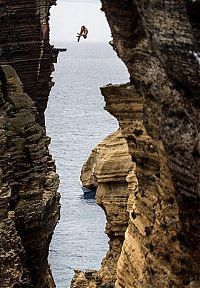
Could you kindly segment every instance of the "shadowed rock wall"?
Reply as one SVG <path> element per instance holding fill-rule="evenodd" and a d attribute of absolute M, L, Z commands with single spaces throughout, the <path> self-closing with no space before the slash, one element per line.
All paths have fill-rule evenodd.
<path fill-rule="evenodd" d="M 55 0 L 19 0 L 17 1 L 1 0 L 0 23 L 1 27 L 0 36 L 0 64 L 9 64 L 14 68 L 23 83 L 25 92 L 32 98 L 36 105 L 38 110 L 37 121 L 44 126 L 44 111 L 45 111 L 50 90 L 53 84 L 51 74 L 53 70 L 53 61 L 56 61 L 57 54 L 49 42 L 49 12 L 51 5 L 57 4 Z"/>
<path fill-rule="evenodd" d="M 0 263 L 0 286 L 7 288 L 33 287 L 38 288 L 51 288 L 55 286 L 47 260 L 50 241 L 56 224 L 58 222 L 60 209 L 58 187 L 59 181 L 54 162 L 48 150 L 50 139 L 46 136 L 44 124 L 44 112 L 52 84 L 50 75 L 53 69 L 53 63 L 56 59 L 57 53 L 49 43 L 49 32 L 48 19 L 50 6 L 56 2 L 48 0 L 39 1 L 35 0 L 2 1 L 0 3 L 0 21 L 1 25 L 0 36 L 0 145 L 1 152 L 0 161 Z"/>
<path fill-rule="evenodd" d="M 1 150 L 0 169 L 1 173 L 0 194 L 0 210 L 1 266 L 0 271 L 1 287 L 24 287 L 23 284 L 27 282 L 28 287 L 55 287 L 48 264 L 47 259 L 49 245 L 54 228 L 59 218 L 59 195 L 57 191 L 59 182 L 55 169 L 55 165 L 48 151 L 49 140 L 45 134 L 44 130 L 36 121 L 36 115 L 37 111 L 32 100 L 24 93 L 22 84 L 15 71 L 9 66 L 2 66 L 0 71 L 1 87 L 0 104 Z"/>

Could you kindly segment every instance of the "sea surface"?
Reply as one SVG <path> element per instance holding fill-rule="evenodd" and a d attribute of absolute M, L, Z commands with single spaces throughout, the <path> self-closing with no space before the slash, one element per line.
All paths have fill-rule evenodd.
<path fill-rule="evenodd" d="M 83 164 L 89 155 L 92 149 L 105 137 L 116 130 L 118 126 L 116 119 L 104 110 L 104 100 L 101 95 L 99 87 L 103 86 L 109 83 L 115 84 L 128 82 L 129 78 L 127 70 L 125 66 L 108 43 L 91 43 L 84 41 L 69 43 L 56 43 L 56 47 L 66 47 L 67 51 L 59 54 L 58 62 L 55 66 L 55 71 L 52 76 L 55 84 L 51 91 L 47 109 L 45 114 L 46 120 L 47 133 L 51 138 L 50 151 L 56 161 L 57 171 L 60 177 L 60 185 L 59 190 L 61 194 L 61 218 L 55 230 L 50 247 L 49 261 L 56 284 L 57 288 L 69 288 L 74 269 L 99 269 L 101 262 L 105 255 L 108 249 L 108 238 L 105 233 L 105 216 L 103 210 L 95 203 L 95 199 L 84 199 L 82 190 L 80 184 L 80 172 Z"/>

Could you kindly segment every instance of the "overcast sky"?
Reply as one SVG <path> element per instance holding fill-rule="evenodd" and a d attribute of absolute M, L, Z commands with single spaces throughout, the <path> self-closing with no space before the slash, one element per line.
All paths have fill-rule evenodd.
<path fill-rule="evenodd" d="M 80 28 L 83 24 L 88 28 L 89 32 L 87 41 L 98 42 L 107 42 L 111 40 L 111 36 L 110 29 L 106 20 L 104 13 L 100 10 L 101 6 L 101 2 L 98 0 L 57 0 L 57 5 L 51 7 L 50 14 L 50 34 L 51 42 L 60 41 L 76 41 L 76 36 L 77 32 L 80 32 Z"/>

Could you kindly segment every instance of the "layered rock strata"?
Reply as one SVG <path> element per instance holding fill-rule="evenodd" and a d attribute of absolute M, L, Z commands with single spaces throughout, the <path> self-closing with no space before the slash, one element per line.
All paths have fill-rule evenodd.
<path fill-rule="evenodd" d="M 200 8 L 200 1 L 121 1 L 112 1 L 102 0 L 103 8 L 105 12 L 112 32 L 114 48 L 129 70 L 131 82 L 135 97 L 140 97 L 143 102 L 141 117 L 144 128 L 138 127 L 135 134 L 133 129 L 127 138 L 133 160 L 137 167 L 138 188 L 133 203 L 133 212 L 130 216 L 130 223 L 126 234 L 124 248 L 119 262 L 117 287 L 200 287 L 199 238 L 199 130 L 199 60 L 198 56 L 199 46 L 199 33 L 195 33 L 199 26 L 199 19 L 197 15 Z M 117 117 L 115 109 L 110 108 L 111 113 Z M 146 143 L 140 140 L 145 136 L 149 139 Z M 106 89 L 103 93 L 107 95 Z"/>
<path fill-rule="evenodd" d="M 114 287 L 138 288 L 165 287 L 200 287 L 199 218 L 199 157 L 199 101 L 200 97 L 199 56 L 199 23 L 200 1 L 155 1 L 124 0 L 118 1 L 102 0 L 102 9 L 105 13 L 110 26 L 113 38 L 112 45 L 120 58 L 124 61 L 130 74 L 130 84 L 116 86 L 110 85 L 102 88 L 102 93 L 105 98 L 107 110 L 118 119 L 122 134 L 127 141 L 132 160 L 136 165 L 136 171 L 131 171 L 126 178 L 130 195 L 127 204 L 127 209 L 129 213 L 129 224 L 126 232 L 121 254 L 117 266 L 117 280 Z M 90 287 L 110 287 L 96 285 Z"/>
<path fill-rule="evenodd" d="M 48 151 L 49 140 L 45 134 L 44 130 L 36 121 L 36 117 L 37 111 L 32 100 L 27 95 L 23 90 L 23 86 L 15 71 L 9 66 L 3 66 L 0 70 L 1 89 L 0 102 L 1 152 L 0 166 L 1 176 L 0 210 L 1 264 L 0 276 L 1 282 L 1 287 L 22 287 L 26 284 L 30 287 L 55 287 L 47 261 L 48 249 L 52 234 L 59 217 L 59 195 L 57 191 L 59 182 L 55 169 L 55 165 Z"/>
<path fill-rule="evenodd" d="M 126 232 L 121 255 L 118 262 L 116 287 L 151 287 L 151 285 L 157 287 L 162 283 L 163 287 L 169 287 L 179 282 L 173 274 L 175 269 L 180 269 L 178 262 L 181 261 L 181 257 L 180 246 L 176 236 L 179 231 L 178 207 L 174 197 L 174 189 L 168 167 L 164 149 L 161 140 L 156 141 L 148 135 L 143 122 L 143 102 L 144 98 L 139 94 L 133 85 L 125 84 L 126 85 L 106 86 L 101 89 L 106 101 L 106 109 L 118 119 L 121 129 L 123 135 L 127 140 L 132 159 L 136 164 L 136 171 L 132 170 L 126 177 L 128 183 L 129 193 L 129 199 L 127 203 L 127 209 L 130 215 L 128 228 Z M 168 246 L 168 251 L 163 247 Z M 169 279 L 170 276 L 173 280 Z"/>
<path fill-rule="evenodd" d="M 84 287 L 112 287 L 116 279 L 115 287 L 167 287 L 200 287 L 199 218 L 199 157 L 200 153 L 199 142 L 199 22 L 200 2 L 189 0 L 172 1 L 102 0 L 102 10 L 104 10 L 112 32 L 113 39 L 112 44 L 119 57 L 124 61 L 130 74 L 131 83 L 120 86 L 108 86 L 101 89 L 106 101 L 106 109 L 118 119 L 122 135 L 126 138 L 132 159 L 131 168 L 136 162 L 136 171 L 132 168 L 121 175 L 114 176 L 121 165 L 112 173 L 110 167 L 116 167 L 113 161 L 104 164 L 93 179 L 98 183 L 97 198 L 107 215 L 108 222 L 106 230 L 110 238 L 110 249 L 99 273 L 89 272 L 83 274 L 77 273 L 80 280 L 76 287 L 81 287 L 81 279 L 85 278 Z M 1 187 L 0 200 L 0 242 L 1 254 L 0 277 L 2 287 L 55 287 L 47 262 L 48 247 L 54 227 L 59 217 L 59 196 L 57 192 L 58 182 L 54 164 L 48 152 L 48 140 L 44 130 L 36 121 L 44 126 L 44 114 L 51 85 L 52 64 L 55 54 L 49 42 L 49 31 L 48 20 L 50 6 L 56 2 L 52 0 L 21 0 L 13 2 L 6 0 L 1 2 L 0 20 L 1 24 L 0 38 L 1 42 L 0 59 L 2 64 L 9 64 L 15 68 L 22 81 L 24 88 L 13 69 L 4 66 L 0 71 L 1 94 L 0 101 L 1 152 L 0 166 Z M 33 99 L 37 107 L 37 112 L 27 93 Z M 129 224 L 126 231 L 128 216 L 126 208 L 129 212 Z M 125 240 L 121 251 L 125 231 Z M 118 258 L 117 272 L 115 271 Z"/>
<path fill-rule="evenodd" d="M 119 130 L 105 138 L 101 143 L 97 145 L 83 166 L 81 173 L 81 179 L 83 186 L 90 188 L 96 187 L 96 201 L 101 206 L 105 213 L 107 221 L 105 231 L 109 238 L 109 250 L 104 260 L 103 260 L 101 269 L 97 272 L 93 271 L 85 271 L 87 272 L 76 271 L 71 287 L 101 287 L 101 285 L 110 285 L 112 288 L 116 280 L 116 266 L 121 252 L 122 244 L 124 240 L 124 234 L 128 224 L 129 215 L 127 212 L 127 203 L 129 195 L 128 186 L 126 181 L 126 177 L 129 172 L 133 170 L 134 166 L 129 153 L 127 143 Z"/>
<path fill-rule="evenodd" d="M 1 150 L 0 167 L 0 257 L 0 286 L 8 288 L 32 287 L 37 288 L 47 287 L 51 288 L 55 286 L 47 260 L 49 246 L 54 228 L 59 218 L 59 193 L 57 192 L 59 181 L 54 162 L 48 150 L 50 139 L 46 136 L 44 122 L 44 111 L 47 105 L 48 96 L 52 85 L 51 76 L 58 52 L 49 43 L 49 11 L 51 6 L 57 3 L 53 0 L 28 0 L 10 1 L 6 0 L 1 2 L 0 21 L 1 25 L 0 38 L 0 63 L 4 65 L 0 69 L 0 135 Z"/>
<path fill-rule="evenodd" d="M 48 250 L 52 234 L 59 217 L 59 195 L 57 191 L 59 182 L 58 175 L 56 174 L 54 162 L 48 151 L 49 140 L 44 130 L 36 121 L 37 110 L 32 101 L 23 90 L 23 86 L 15 71 L 9 66 L 3 66 L 0 70 L 0 113 L 1 143 L 0 175 L 1 179 L 0 186 L 0 246 L 1 250 L 0 259 L 1 260 L 0 271 L 1 287 L 11 288 L 24 287 L 55 287 L 55 285 L 47 262 Z"/>
<path fill-rule="evenodd" d="M 5 0 L 1 2 L 0 23 L 1 27 L 0 36 L 0 64 L 9 64 L 15 69 L 23 84 L 25 92 L 30 96 L 35 103 L 38 110 L 37 120 L 41 125 L 45 126 L 44 113 L 47 106 L 47 103 L 50 90 L 53 84 L 51 74 L 54 69 L 53 64 L 56 61 L 57 53 L 49 43 L 49 13 L 51 5 L 56 5 L 56 0 L 21 0 L 15 1 Z"/>

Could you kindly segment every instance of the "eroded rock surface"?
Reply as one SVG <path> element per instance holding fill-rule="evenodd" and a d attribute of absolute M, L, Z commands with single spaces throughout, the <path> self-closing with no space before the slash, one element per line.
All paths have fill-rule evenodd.
<path fill-rule="evenodd" d="M 106 101 L 106 109 L 118 119 L 122 133 L 127 140 L 132 159 L 136 164 L 136 171 L 131 171 L 126 178 L 129 190 L 129 198 L 127 204 L 127 209 L 130 214 L 130 218 L 128 228 L 126 232 L 121 255 L 118 262 L 116 287 L 151 287 L 151 285 L 162 285 L 167 288 L 169 279 L 167 276 L 175 278 L 173 275 L 174 270 L 180 268 L 177 261 L 181 256 L 179 244 L 176 240 L 176 233 L 179 233 L 178 207 L 174 197 L 174 189 L 166 162 L 166 157 L 161 139 L 156 141 L 148 135 L 143 123 L 143 97 L 139 94 L 133 85 L 125 84 L 126 85 L 108 86 L 101 88 Z M 172 280 L 169 285 L 175 284 Z M 168 251 L 163 247 L 168 246 Z"/>
<path fill-rule="evenodd" d="M 10 1 L 6 0 L 1 2 L 0 21 L 1 25 L 0 36 L 0 61 L 1 65 L 0 72 L 0 147 L 1 151 L 0 164 L 0 286 L 7 288 L 33 287 L 40 288 L 54 288 L 55 284 L 47 261 L 49 245 L 55 226 L 58 221 L 60 209 L 58 187 L 59 181 L 54 162 L 48 150 L 50 139 L 46 136 L 44 122 L 44 111 L 47 105 L 48 96 L 52 85 L 51 75 L 58 52 L 49 43 L 49 8 L 57 2 L 53 0 L 28 0 Z"/>
<path fill-rule="evenodd" d="M 130 171 L 127 177 L 129 196 L 127 206 L 130 216 L 120 257 L 117 266 L 117 280 L 114 287 L 138 288 L 169 287 L 200 287 L 200 251 L 198 243 L 200 238 L 199 219 L 200 214 L 199 205 L 199 173 L 200 169 L 199 132 L 200 83 L 199 46 L 200 1 L 160 1 L 102 0 L 102 9 L 105 13 L 113 35 L 112 46 L 118 55 L 126 65 L 130 74 L 130 83 L 122 85 L 109 85 L 101 89 L 105 98 L 107 110 L 118 119 L 121 132 L 127 141 L 132 160 L 136 165 L 136 170 Z"/>
<path fill-rule="evenodd" d="M 55 170 L 55 165 L 48 151 L 49 140 L 46 135 L 44 130 L 36 121 L 36 115 L 37 111 L 32 100 L 27 95 L 23 90 L 23 86 L 15 71 L 9 66 L 2 66 L 0 73 L 0 107 L 0 128 L 1 138 L 0 142 L 1 154 L 0 164 L 1 178 L 0 187 L 1 191 L 0 196 L 0 230 L 1 260 L 0 271 L 1 287 L 26 287 L 45 287 L 55 287 L 48 264 L 47 259 L 49 245 L 54 228 L 59 218 L 59 195 L 58 191 L 59 180 Z"/>
<path fill-rule="evenodd" d="M 130 224 L 126 233 L 124 249 L 119 262 L 117 287 L 198 287 L 200 274 L 199 251 L 199 195 L 199 136 L 199 62 L 197 55 L 199 48 L 199 33 L 195 32 L 199 24 L 199 19 L 195 16 L 200 8 L 200 1 L 119 1 L 119 2 L 103 0 L 103 7 L 112 31 L 114 47 L 120 57 L 126 65 L 129 71 L 135 95 L 139 95 L 143 100 L 142 119 L 145 129 L 141 134 L 149 136 L 149 140 L 146 144 L 139 139 L 144 136 L 133 133 L 127 139 L 133 159 L 136 163 L 136 170 L 138 181 L 138 191 L 133 204 L 134 217 L 130 219 Z M 149 200 L 144 207 L 140 203 L 145 197 Z M 137 259 L 142 259 L 140 264 Z M 113 108 L 112 114 L 116 114 Z M 138 154 L 138 148 L 142 152 Z M 140 226 L 139 221 L 145 227 Z"/>
<path fill-rule="evenodd" d="M 121 133 L 127 141 L 131 157 L 130 171 L 117 156 L 117 151 L 109 158 L 104 149 L 99 168 L 92 176 L 92 185 L 97 185 L 97 201 L 104 208 L 107 218 L 106 231 L 110 238 L 110 249 L 99 272 L 76 272 L 76 278 L 79 282 L 73 282 L 72 287 L 114 287 L 139 288 L 200 287 L 200 273 L 199 184 L 200 157 L 199 130 L 200 85 L 199 62 L 200 1 L 185 0 L 174 1 L 102 0 L 102 9 L 105 13 L 112 32 L 114 49 L 127 66 L 130 76 L 130 84 L 103 87 L 102 92 L 106 101 L 106 109 L 118 119 Z M 53 69 L 54 52 L 49 42 L 49 30 L 48 21 L 50 5 L 57 3 L 53 0 L 28 0 L 10 1 L 6 0 L 1 3 L 0 21 L 1 25 L 0 38 L 1 42 L 0 59 L 2 64 L 10 64 L 17 72 L 7 66 L 0 69 L 0 145 L 1 150 L 0 169 L 1 186 L 0 201 L 0 243 L 1 253 L 0 277 L 2 287 L 14 288 L 21 287 L 55 287 L 47 261 L 48 247 L 52 233 L 59 216 L 59 207 L 58 180 L 54 164 L 48 151 L 49 140 L 40 124 L 44 127 L 44 112 L 52 83 L 50 75 Z M 122 159 L 130 158 L 122 153 Z M 125 140 L 120 137 L 121 144 Z"/>
<path fill-rule="evenodd" d="M 131 161 L 131 157 L 128 151 L 128 146 L 126 141 L 119 130 L 105 138 L 102 142 L 95 147 L 88 159 L 83 166 L 81 174 L 81 180 L 84 186 L 89 188 L 96 187 L 96 200 L 105 212 L 107 221 L 105 231 L 109 238 L 109 250 L 104 260 L 103 260 L 101 269 L 97 272 L 91 271 L 91 273 L 87 272 L 76 271 L 71 287 L 101 287 L 103 285 L 109 285 L 109 287 L 113 287 L 116 280 L 116 266 L 121 252 L 122 244 L 124 240 L 124 234 L 128 224 L 129 215 L 127 211 L 127 202 L 129 195 L 128 185 L 126 181 L 126 177 L 130 171 L 132 171 L 134 167 L 134 163 Z"/>
<path fill-rule="evenodd" d="M 0 22 L 1 27 L 0 34 L 0 63 L 3 64 L 10 65 L 15 69 L 23 84 L 25 92 L 29 95 L 35 103 L 38 111 L 36 120 L 43 126 L 45 126 L 44 113 L 47 106 L 47 103 L 50 90 L 53 84 L 51 74 L 54 69 L 53 64 L 56 59 L 58 53 L 49 42 L 49 13 L 51 5 L 56 5 L 56 0 L 19 0 L 15 1 L 5 0 L 1 1 Z"/>

